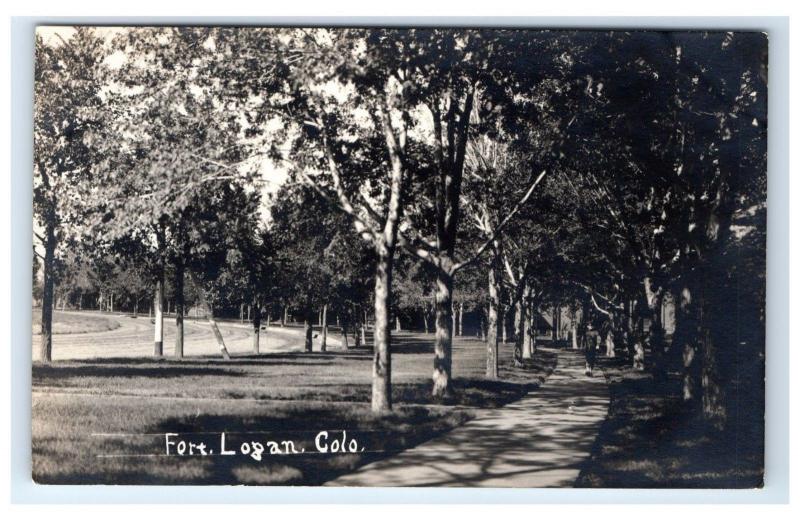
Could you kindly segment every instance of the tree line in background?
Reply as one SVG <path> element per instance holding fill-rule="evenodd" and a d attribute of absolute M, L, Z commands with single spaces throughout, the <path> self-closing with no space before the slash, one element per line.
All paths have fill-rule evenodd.
<path fill-rule="evenodd" d="M 514 342 L 515 364 L 523 366 L 535 351 L 537 316 L 546 310 L 557 332 L 566 314 L 568 337 L 578 348 L 599 333 L 609 353 L 623 352 L 635 368 L 652 370 L 655 377 L 681 373 L 686 407 L 721 428 L 749 392 L 763 396 L 766 205 L 766 36 L 756 33 L 638 32 L 412 29 L 304 29 L 165 27 L 100 31 L 80 27 L 68 40 L 36 41 L 34 199 L 34 283 L 42 308 L 41 361 L 51 361 L 53 306 L 64 305 L 153 312 L 155 356 L 162 356 L 164 311 L 175 313 L 177 358 L 183 355 L 183 320 L 189 306 L 202 306 L 206 316 L 247 317 L 253 321 L 255 353 L 264 319 L 285 321 L 291 312 L 306 323 L 306 349 L 311 352 L 312 324 L 335 324 L 359 346 L 371 324 L 373 353 L 372 410 L 391 411 L 391 331 L 406 326 L 435 333 L 431 395 L 444 400 L 452 394 L 452 343 L 466 312 L 486 341 L 487 377 L 497 379 L 499 342 Z M 665 334 L 664 301 L 674 307 L 674 332 Z M 277 184 L 264 163 L 289 175 Z"/>

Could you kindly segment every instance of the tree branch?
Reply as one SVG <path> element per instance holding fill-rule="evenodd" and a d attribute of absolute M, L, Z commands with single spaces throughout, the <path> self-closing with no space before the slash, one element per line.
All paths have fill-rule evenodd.
<path fill-rule="evenodd" d="M 529 199 L 536 187 L 546 174 L 546 171 L 542 171 L 523 197 L 517 202 L 515 206 L 501 222 L 492 232 L 491 236 L 482 244 L 472 257 L 455 265 L 453 271 L 453 273 L 475 262 L 483 253 L 496 239 L 502 232 L 505 227 L 516 215 L 520 209 Z"/>
<path fill-rule="evenodd" d="M 407 239 L 404 234 L 398 231 L 397 237 L 400 248 L 404 250 L 408 255 L 433 266 L 439 268 L 441 264 L 439 258 L 434 253 L 419 247 Z"/>
<path fill-rule="evenodd" d="M 375 228 L 371 227 L 370 223 L 380 225 L 380 220 L 363 220 L 358 214 L 346 192 L 343 185 L 338 167 L 335 162 L 332 150 L 327 136 L 323 127 L 322 134 L 322 138 L 323 148 L 329 171 L 332 177 L 334 189 L 338 199 L 338 203 L 344 212 L 353 217 L 357 231 L 362 234 L 369 232 L 372 236 L 373 240 L 377 240 L 377 234 Z M 306 176 L 311 183 L 315 182 Z M 367 210 L 368 215 L 372 216 L 369 210 Z"/>
<path fill-rule="evenodd" d="M 374 243 L 376 238 L 375 231 L 357 214 L 350 203 L 349 209 L 338 200 L 333 198 L 303 171 L 299 174 L 303 180 L 323 198 L 333 206 L 349 216 L 353 219 L 356 232 L 366 240 Z"/>

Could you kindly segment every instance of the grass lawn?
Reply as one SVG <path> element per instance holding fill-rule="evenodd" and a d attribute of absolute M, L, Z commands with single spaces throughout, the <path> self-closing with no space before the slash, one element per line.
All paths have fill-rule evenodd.
<path fill-rule="evenodd" d="M 655 383 L 650 374 L 625 367 L 620 359 L 601 358 L 597 366 L 607 377 L 611 399 L 607 418 L 602 426 L 591 457 L 578 479 L 576 486 L 611 488 L 755 488 L 763 485 L 764 457 L 763 410 L 763 390 L 750 392 L 739 399 L 741 409 L 733 409 L 729 427 L 722 431 L 709 430 L 695 418 L 681 412 L 681 383 L 678 374 L 671 374 L 666 383 Z M 733 384 L 731 391 L 740 391 Z"/>
<path fill-rule="evenodd" d="M 197 484 L 266 484 L 317 485 L 368 462 L 420 443 L 467 421 L 481 408 L 496 407 L 517 400 L 541 384 L 556 364 L 555 354 L 544 349 L 522 369 L 511 368 L 512 346 L 501 346 L 501 381 L 484 380 L 485 348 L 482 342 L 469 338 L 457 338 L 454 347 L 455 396 L 447 406 L 435 403 L 430 396 L 434 337 L 403 332 L 394 338 L 392 360 L 394 412 L 387 416 L 374 416 L 369 410 L 372 358 L 371 347 L 321 354 L 291 353 L 236 357 L 230 361 L 207 359 L 166 360 L 122 359 L 59 362 L 49 365 L 33 364 L 32 444 L 34 480 L 41 483 Z M 305 454 L 263 455 L 259 462 L 248 456 L 165 456 L 165 432 L 180 433 L 183 439 L 218 448 L 221 431 L 228 440 L 225 447 L 240 450 L 241 443 L 292 440 Z M 366 452 L 333 454 L 316 453 L 314 438 L 321 429 L 329 432 L 330 441 L 342 438 L 344 429 Z"/>
<path fill-rule="evenodd" d="M 108 316 L 99 316 L 85 315 L 68 312 L 54 311 L 52 327 L 53 334 L 75 334 L 107 331 L 116 329 L 120 326 L 119 322 Z M 37 335 L 41 334 L 41 308 L 34 308 L 32 315 L 32 326 L 33 335 Z"/>

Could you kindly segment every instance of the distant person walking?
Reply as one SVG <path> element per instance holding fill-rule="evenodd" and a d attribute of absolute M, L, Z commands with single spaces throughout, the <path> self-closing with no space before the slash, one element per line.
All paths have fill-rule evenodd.
<path fill-rule="evenodd" d="M 596 353 L 599 335 L 598 326 L 597 322 L 589 321 L 586 332 L 585 359 L 585 375 L 590 377 L 593 375 L 593 371 L 596 359 Z"/>

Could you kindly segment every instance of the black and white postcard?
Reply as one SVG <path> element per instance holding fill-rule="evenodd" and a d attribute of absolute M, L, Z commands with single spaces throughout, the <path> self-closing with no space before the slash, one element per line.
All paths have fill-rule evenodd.
<path fill-rule="evenodd" d="M 470 27 L 40 26 L 35 33 L 32 309 L 32 479 L 38 484 L 656 488 L 760 488 L 764 478 L 768 36 L 756 31 L 559 30 Z"/>

